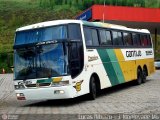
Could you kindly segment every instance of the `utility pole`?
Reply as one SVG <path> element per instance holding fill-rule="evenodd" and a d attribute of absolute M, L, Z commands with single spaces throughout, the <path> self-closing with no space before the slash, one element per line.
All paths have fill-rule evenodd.
<path fill-rule="evenodd" d="M 104 4 L 103 11 L 103 23 L 104 23 L 105 11 L 105 0 L 104 0 Z"/>
<path fill-rule="evenodd" d="M 157 28 L 155 28 L 155 53 L 157 53 Z"/>

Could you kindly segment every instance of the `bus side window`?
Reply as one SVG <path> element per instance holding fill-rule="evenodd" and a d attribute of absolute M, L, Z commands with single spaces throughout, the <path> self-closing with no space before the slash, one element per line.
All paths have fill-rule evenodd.
<path fill-rule="evenodd" d="M 141 36 L 141 40 L 142 46 L 148 46 L 148 43 L 147 36 L 143 34 Z"/>
<path fill-rule="evenodd" d="M 112 45 L 111 39 L 111 35 L 110 31 L 104 30 L 99 30 L 100 40 L 100 44 L 103 45 Z"/>
<path fill-rule="evenodd" d="M 90 29 L 85 27 L 84 30 L 84 34 L 86 45 L 87 46 L 92 46 L 93 42 L 92 41 L 92 34 Z"/>
<path fill-rule="evenodd" d="M 82 71 L 84 63 L 84 55 L 83 46 L 81 32 L 80 25 L 78 24 L 70 24 L 68 25 L 69 33 L 69 39 L 78 40 L 80 40 L 80 42 L 75 42 L 70 44 L 69 51 L 69 66 L 72 79 L 73 78 L 77 76 Z"/>
<path fill-rule="evenodd" d="M 107 45 L 112 45 L 111 36 L 111 32 L 110 31 L 106 31 L 106 35 Z"/>
<path fill-rule="evenodd" d="M 123 33 L 124 44 L 127 46 L 133 45 L 133 43 L 132 38 L 130 33 L 124 32 Z"/>
<path fill-rule="evenodd" d="M 118 45 L 118 37 L 117 32 L 112 31 L 113 41 L 113 45 Z"/>
<path fill-rule="evenodd" d="M 152 45 L 151 40 L 151 39 L 150 35 L 147 35 L 148 45 L 149 46 L 151 46 Z"/>
<path fill-rule="evenodd" d="M 122 32 L 118 32 L 118 43 L 119 45 L 123 45 Z"/>
<path fill-rule="evenodd" d="M 84 33 L 86 44 L 86 46 L 98 46 L 99 44 L 97 30 L 96 29 L 88 28 L 85 27 L 84 29 Z"/>
<path fill-rule="evenodd" d="M 98 36 L 97 31 L 96 29 L 92 29 L 91 32 L 92 30 L 92 36 L 93 46 L 99 46 Z"/>
<path fill-rule="evenodd" d="M 140 46 L 140 44 L 141 46 L 140 35 L 136 33 L 132 33 L 132 36 L 134 45 Z"/>
<path fill-rule="evenodd" d="M 119 45 L 117 46 L 122 45 L 123 45 L 122 33 L 120 32 L 112 31 L 113 41 L 113 45 Z"/>
<path fill-rule="evenodd" d="M 101 45 L 106 45 L 107 43 L 106 39 L 105 30 L 99 30 L 100 42 Z"/>

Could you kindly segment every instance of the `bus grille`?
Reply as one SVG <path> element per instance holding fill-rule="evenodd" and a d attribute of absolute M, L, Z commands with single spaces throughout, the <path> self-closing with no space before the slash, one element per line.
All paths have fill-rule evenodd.
<path fill-rule="evenodd" d="M 29 85 L 24 85 L 27 87 L 36 87 L 36 84 L 27 84 Z"/>
<path fill-rule="evenodd" d="M 39 83 L 39 87 L 50 86 L 51 83 Z"/>
<path fill-rule="evenodd" d="M 51 83 L 40 83 L 36 84 L 30 84 L 26 85 L 27 88 L 34 87 L 43 87 L 50 86 Z"/>

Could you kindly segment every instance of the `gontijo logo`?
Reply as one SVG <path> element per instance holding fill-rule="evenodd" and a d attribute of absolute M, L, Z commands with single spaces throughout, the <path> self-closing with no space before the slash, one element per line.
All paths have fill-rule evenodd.
<path fill-rule="evenodd" d="M 126 51 L 126 57 L 138 57 L 142 56 L 142 54 L 140 50 L 136 51 L 137 50 L 132 50 L 130 51 Z"/>

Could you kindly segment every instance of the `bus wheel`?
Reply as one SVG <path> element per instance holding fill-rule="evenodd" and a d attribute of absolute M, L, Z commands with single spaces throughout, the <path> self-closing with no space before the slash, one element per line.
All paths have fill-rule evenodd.
<path fill-rule="evenodd" d="M 92 76 L 90 80 L 90 90 L 89 97 L 91 100 L 95 100 L 97 92 L 96 87 L 96 82 L 94 77 Z"/>
<path fill-rule="evenodd" d="M 143 77 L 142 82 L 145 83 L 146 82 L 147 72 L 146 68 L 144 68 L 143 71 Z"/>
<path fill-rule="evenodd" d="M 142 72 L 139 68 L 137 71 L 137 77 L 136 84 L 139 85 L 142 83 L 143 75 L 142 76 Z"/>

